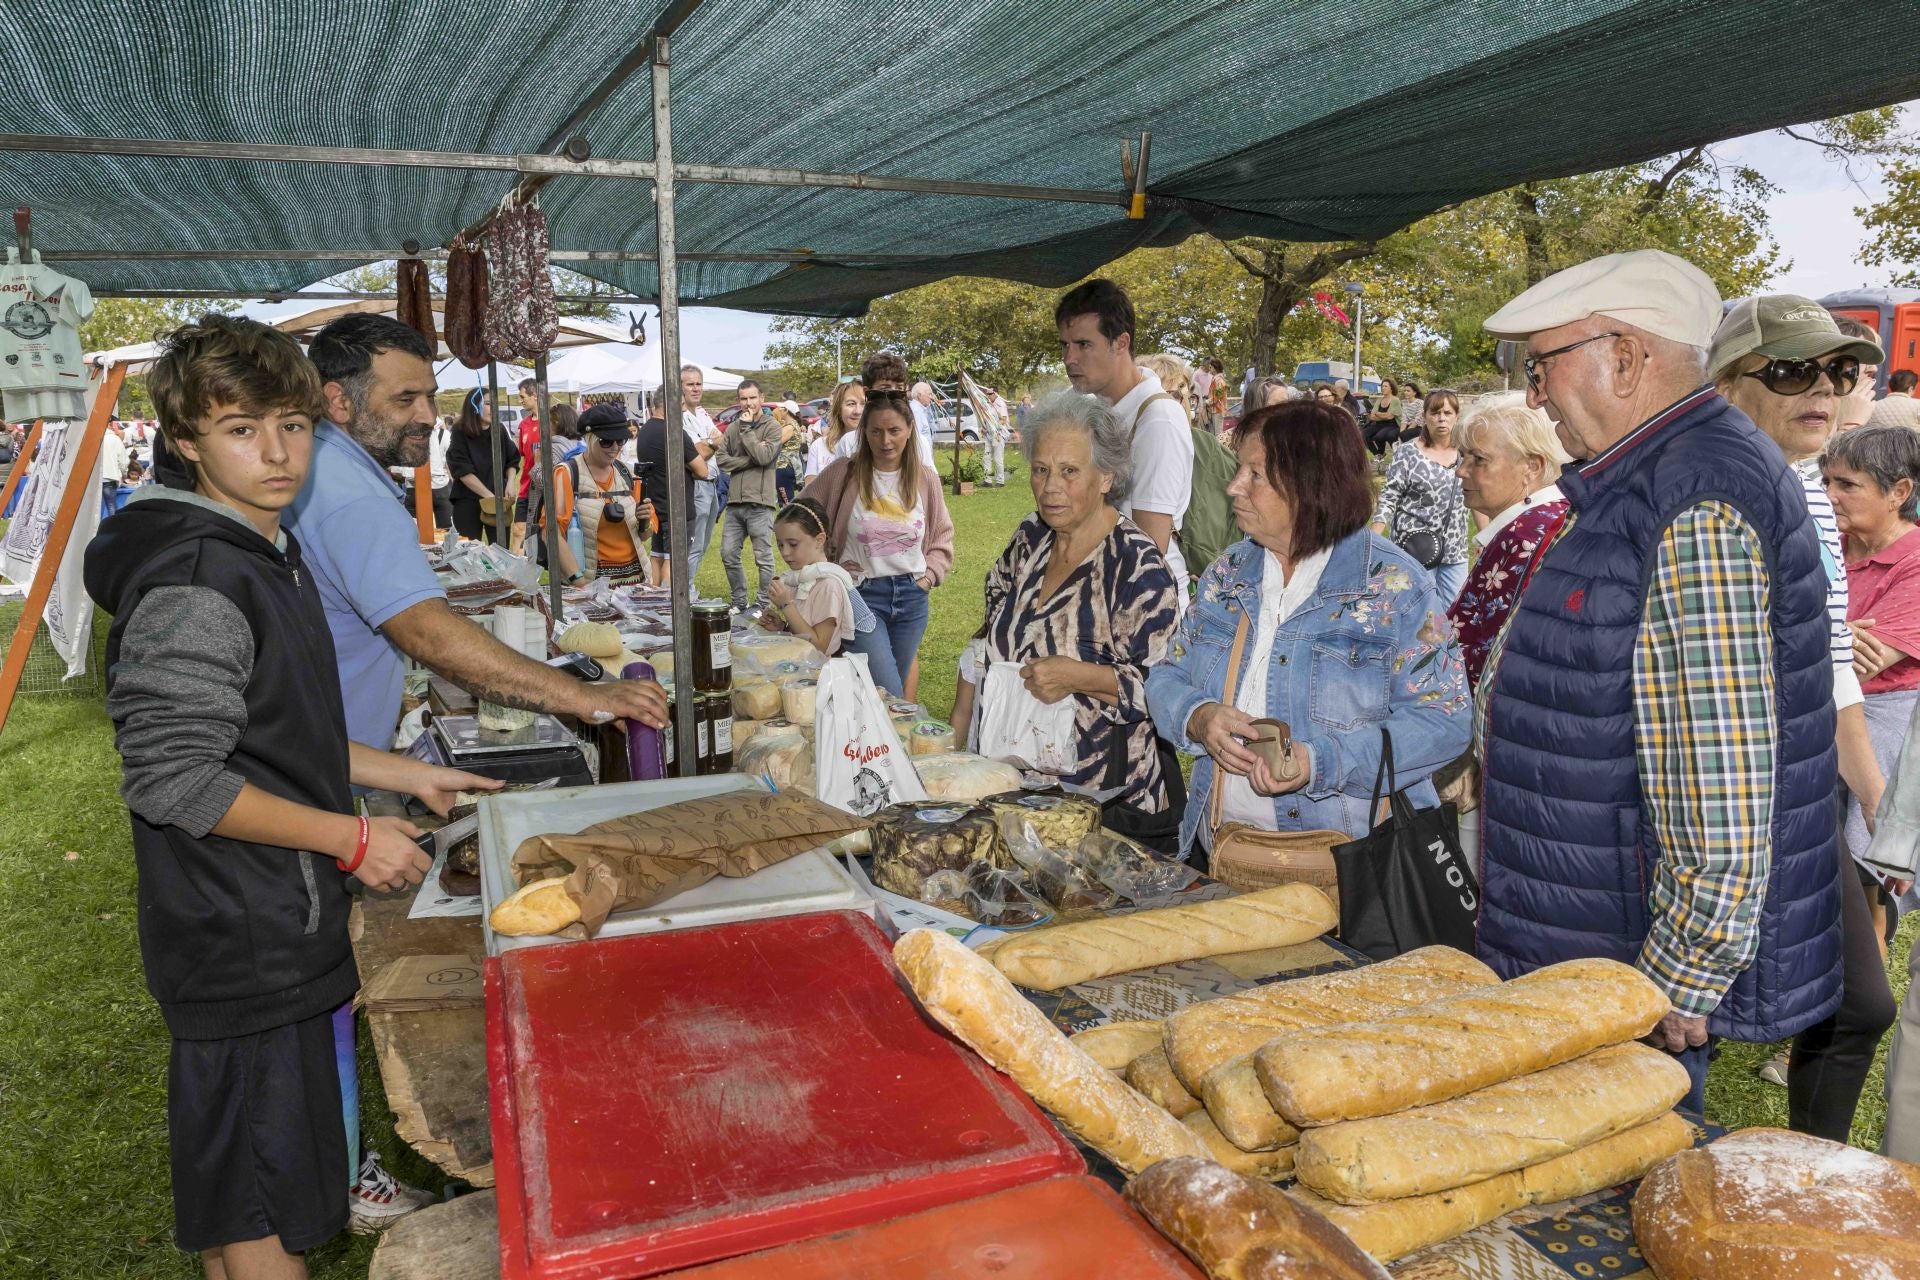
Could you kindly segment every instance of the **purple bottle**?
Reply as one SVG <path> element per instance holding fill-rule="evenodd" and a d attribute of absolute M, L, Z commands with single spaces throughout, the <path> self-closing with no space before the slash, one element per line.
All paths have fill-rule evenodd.
<path fill-rule="evenodd" d="M 668 777 L 662 732 L 637 720 L 627 719 L 628 778 L 633 781 L 659 779 Z M 648 662 L 636 661 L 626 665 L 621 672 L 621 679 L 655 680 L 655 669 Z"/>

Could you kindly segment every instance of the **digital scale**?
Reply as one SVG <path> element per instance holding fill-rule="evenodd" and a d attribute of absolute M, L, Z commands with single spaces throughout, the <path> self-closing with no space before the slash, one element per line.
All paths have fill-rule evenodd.
<path fill-rule="evenodd" d="M 476 715 L 430 716 L 427 729 L 408 749 L 408 754 L 428 762 L 510 782 L 556 780 L 559 786 L 591 785 L 596 781 L 572 732 L 552 715 L 537 714 L 530 726 L 499 732 L 482 728 Z"/>

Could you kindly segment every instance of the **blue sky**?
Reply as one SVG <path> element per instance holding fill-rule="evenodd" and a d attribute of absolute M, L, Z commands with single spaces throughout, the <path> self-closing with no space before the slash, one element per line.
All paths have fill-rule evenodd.
<path fill-rule="evenodd" d="M 1875 166 L 1855 163 L 1851 177 L 1845 168 L 1824 158 L 1819 149 L 1772 131 L 1719 143 L 1713 151 L 1724 161 L 1748 164 L 1765 174 L 1781 191 L 1768 202 L 1773 234 L 1791 265 L 1772 282 L 1773 290 L 1817 297 L 1839 289 L 1884 283 L 1856 259 L 1866 233 L 1853 211 L 1883 191 Z M 684 359 L 708 365 L 738 369 L 762 368 L 771 333 L 769 316 L 710 308 L 688 308 L 682 311 Z M 248 307 L 250 314 L 284 314 L 292 308 Z M 649 324 L 649 333 L 657 339 L 657 325 Z"/>

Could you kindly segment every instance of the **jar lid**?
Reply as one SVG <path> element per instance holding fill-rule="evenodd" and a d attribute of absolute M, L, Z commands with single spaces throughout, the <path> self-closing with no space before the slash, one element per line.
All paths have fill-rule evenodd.
<path fill-rule="evenodd" d="M 730 607 L 726 602 L 699 602 L 692 605 L 691 610 L 693 614 L 705 617 L 718 616 L 723 618 L 729 615 Z"/>

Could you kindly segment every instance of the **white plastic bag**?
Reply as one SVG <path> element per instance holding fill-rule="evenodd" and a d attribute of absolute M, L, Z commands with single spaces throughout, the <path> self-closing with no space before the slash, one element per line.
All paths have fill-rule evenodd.
<path fill-rule="evenodd" d="M 1069 696 L 1049 705 L 1032 696 L 1020 675 L 1021 663 L 995 662 L 990 665 L 978 696 L 978 754 L 1038 773 L 1057 776 L 1069 772 L 1076 764 L 1077 748 L 1074 702 Z"/>
<path fill-rule="evenodd" d="M 892 804 L 929 798 L 896 731 L 887 706 L 873 684 L 864 654 L 828 659 L 819 678 L 816 699 L 815 740 L 816 798 L 864 817 Z"/>

